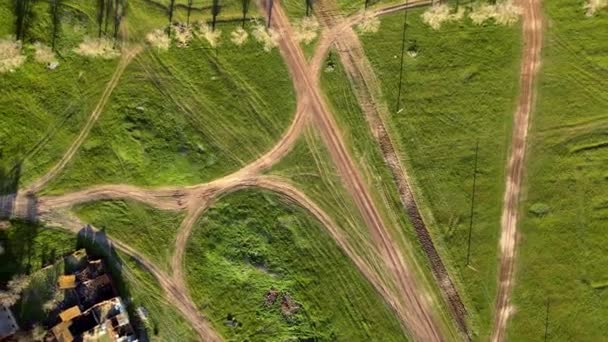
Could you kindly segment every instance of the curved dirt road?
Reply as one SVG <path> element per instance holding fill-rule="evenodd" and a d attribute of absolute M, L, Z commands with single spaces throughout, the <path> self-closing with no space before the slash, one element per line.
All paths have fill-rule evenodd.
<path fill-rule="evenodd" d="M 193 324 L 203 339 L 214 340 L 218 336 L 201 317 L 188 295 L 182 271 L 183 250 L 195 220 L 204 210 L 212 197 L 224 191 L 250 186 L 265 188 L 279 193 L 297 202 L 308 210 L 323 223 L 343 249 L 396 311 L 417 340 L 441 340 L 440 333 L 425 297 L 419 291 L 410 270 L 399 250 L 394 245 L 364 183 L 342 141 L 336 124 L 320 94 L 316 81 L 311 76 L 300 49 L 293 41 L 289 24 L 281 8 L 277 5 L 273 23 L 284 33 L 279 46 L 292 75 L 298 99 L 298 110 L 292 124 L 279 143 L 266 154 L 237 172 L 209 183 L 189 187 L 152 190 L 120 185 L 101 186 L 71 194 L 41 198 L 39 204 L 42 212 L 55 208 L 97 199 L 120 198 L 132 198 L 160 208 L 172 210 L 187 209 L 188 214 L 181 227 L 176 244 L 176 252 L 171 264 L 179 265 L 170 281 L 150 263 L 140 257 L 144 266 L 157 277 L 170 298 L 176 301 L 179 308 Z M 374 239 L 374 243 L 385 260 L 388 269 L 395 273 L 394 280 L 399 290 L 398 294 L 375 272 L 369 270 L 364 261 L 348 245 L 336 227 L 318 207 L 289 184 L 263 177 L 254 177 L 262 170 L 269 167 L 289 152 L 306 121 L 306 113 L 310 110 L 314 116 L 315 121 L 346 184 L 363 215 Z M 37 191 L 60 172 L 79 148 L 98 116 L 113 87 L 109 85 L 107 95 L 102 99 L 81 133 L 58 164 L 29 190 Z M 127 245 L 118 243 L 117 246 L 133 255 L 138 254 Z"/>
<path fill-rule="evenodd" d="M 523 40 L 524 46 L 520 77 L 520 92 L 518 106 L 514 119 L 514 126 L 511 150 L 507 168 L 507 175 L 501 223 L 500 258 L 498 292 L 495 309 L 494 328 L 492 334 L 492 341 L 505 341 L 507 322 L 512 310 L 509 304 L 515 266 L 515 256 L 519 202 L 523 175 L 529 120 L 535 97 L 535 83 L 541 60 L 541 53 L 543 38 L 543 29 L 542 8 L 540 0 L 518 0 L 519 4 L 523 10 Z"/>

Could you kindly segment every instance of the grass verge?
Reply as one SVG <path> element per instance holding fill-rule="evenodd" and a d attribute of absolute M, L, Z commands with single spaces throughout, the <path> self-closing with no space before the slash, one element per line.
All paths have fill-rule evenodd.
<path fill-rule="evenodd" d="M 400 325 L 384 302 L 319 224 L 309 218 L 303 210 L 270 193 L 247 190 L 224 196 L 203 216 L 188 246 L 186 262 L 191 293 L 201 309 L 207 313 L 216 327 L 227 339 L 276 341 L 293 340 L 368 340 L 399 341 L 404 339 Z"/>
<path fill-rule="evenodd" d="M 521 206 L 522 220 L 520 226 L 521 235 L 513 300 L 515 310 L 508 332 L 509 340 L 543 339 L 546 330 L 547 340 L 602 340 L 608 325 L 602 318 L 608 314 L 606 303 L 608 293 L 602 284 L 606 279 L 605 265 L 608 261 L 604 246 L 608 241 L 605 231 L 608 221 L 608 176 L 606 169 L 608 158 L 608 97 L 605 90 L 608 86 L 608 31 L 601 28 L 608 27 L 608 11 L 599 11 L 595 17 L 585 17 L 584 2 L 558 0 L 543 3 L 546 23 L 545 45 L 538 89 L 537 107 L 532 117 L 527 163 L 526 197 Z"/>
<path fill-rule="evenodd" d="M 384 98 L 389 108 L 388 129 L 409 173 L 420 209 L 434 238 L 435 244 L 462 289 L 476 339 L 487 339 L 490 327 L 495 290 L 497 264 L 496 260 L 504 179 L 504 168 L 517 92 L 520 51 L 520 28 L 493 25 L 475 26 L 467 19 L 461 22 L 444 25 L 440 31 L 434 31 L 421 21 L 422 10 L 416 10 L 409 13 L 403 61 L 403 79 L 399 103 L 397 104 L 401 66 L 401 52 L 403 28 L 403 13 L 384 17 L 378 34 L 362 34 L 361 38 L 368 57 L 380 82 Z M 466 266 L 473 180 L 474 173 L 476 178 L 470 260 L 470 267 Z M 478 142 L 479 148 L 475 173 L 476 146 Z"/>

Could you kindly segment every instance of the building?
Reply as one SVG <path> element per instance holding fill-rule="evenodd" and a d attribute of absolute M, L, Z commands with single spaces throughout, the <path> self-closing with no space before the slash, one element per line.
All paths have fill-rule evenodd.
<path fill-rule="evenodd" d="M 0 303 L 0 341 L 11 336 L 17 332 L 19 328 L 13 315 L 10 309 Z"/>

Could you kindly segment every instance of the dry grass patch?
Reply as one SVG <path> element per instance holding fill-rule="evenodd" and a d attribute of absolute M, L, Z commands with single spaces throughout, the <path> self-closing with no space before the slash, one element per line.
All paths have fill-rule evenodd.
<path fill-rule="evenodd" d="M 461 20 L 464 16 L 464 8 L 461 7 L 457 12 L 453 13 L 451 8 L 446 3 L 441 5 L 435 5 L 426 10 L 422 15 L 422 21 L 436 30 L 439 30 L 444 22 L 456 21 Z"/>
<path fill-rule="evenodd" d="M 170 37 L 166 33 L 163 29 L 156 29 L 146 35 L 146 42 L 153 47 L 157 48 L 157 49 L 165 51 L 169 49 L 171 41 Z"/>
<path fill-rule="evenodd" d="M 308 45 L 309 44 L 316 39 L 320 25 L 317 19 L 311 16 L 312 17 L 304 17 L 303 19 L 296 23 L 295 28 L 295 38 L 298 42 L 303 43 Z"/>
<path fill-rule="evenodd" d="M 22 45 L 20 41 L 16 41 L 13 39 L 8 38 L 6 39 L 0 39 L 0 74 L 8 72 L 13 72 L 23 64 L 26 60 L 26 56 L 22 54 Z"/>
<path fill-rule="evenodd" d="M 608 0 L 588 0 L 584 7 L 586 11 L 586 15 L 589 17 L 594 16 L 596 12 L 603 9 L 608 8 Z"/>
<path fill-rule="evenodd" d="M 200 22 L 196 24 L 197 30 L 196 32 L 198 36 L 203 38 L 208 41 L 208 42 L 212 47 L 216 47 L 219 43 L 221 36 L 221 30 L 215 30 L 209 25 L 204 22 Z"/>
<path fill-rule="evenodd" d="M 521 8 L 513 4 L 512 0 L 508 0 L 492 5 L 486 4 L 476 7 L 469 15 L 470 19 L 476 24 L 479 25 L 483 24 L 486 20 L 494 19 L 497 24 L 504 25 L 511 25 L 517 22 L 522 12 Z"/>
<path fill-rule="evenodd" d="M 114 45 L 112 41 L 106 38 L 92 38 L 86 37 L 84 41 L 79 44 L 78 48 L 74 48 L 74 52 L 83 56 L 96 58 L 111 59 L 118 57 L 121 52 L 114 48 Z"/>
<path fill-rule="evenodd" d="M 35 61 L 42 64 L 46 64 L 57 63 L 57 61 L 56 57 L 51 48 L 39 42 L 37 42 L 33 44 L 35 50 L 34 57 Z"/>
<path fill-rule="evenodd" d="M 263 45 L 264 51 L 269 52 L 278 45 L 278 42 L 280 38 L 280 33 L 271 28 L 267 29 L 263 24 L 259 23 L 255 23 L 252 32 L 253 37 L 259 42 Z"/>
<path fill-rule="evenodd" d="M 239 46 L 243 45 L 248 40 L 249 34 L 242 28 L 240 27 L 231 32 L 231 42 L 236 45 Z"/>
<path fill-rule="evenodd" d="M 171 28 L 172 35 L 177 47 L 184 48 L 188 47 L 191 40 L 192 40 L 193 36 L 192 28 L 186 25 L 182 24 L 173 24 Z"/>
<path fill-rule="evenodd" d="M 379 18 L 372 13 L 370 12 L 366 12 L 363 14 L 363 18 L 361 21 L 357 26 L 358 30 L 363 33 L 377 33 L 380 27 L 380 22 Z"/>

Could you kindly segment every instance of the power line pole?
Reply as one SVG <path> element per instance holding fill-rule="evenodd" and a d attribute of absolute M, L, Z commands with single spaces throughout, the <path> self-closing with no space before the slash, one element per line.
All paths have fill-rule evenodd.
<path fill-rule="evenodd" d="M 407 22 L 407 16 L 408 10 L 406 9 L 408 8 L 404 9 L 404 18 L 402 38 L 401 56 L 400 73 L 399 80 L 398 93 L 396 107 L 395 112 L 398 112 L 400 109 L 401 96 L 402 84 L 403 74 L 404 62 L 405 42 Z M 409 0 L 405 3 L 406 7 L 407 7 Z"/>
<path fill-rule="evenodd" d="M 466 267 L 470 264 L 471 240 L 472 236 L 472 231 L 474 211 L 474 206 L 476 187 L 476 177 L 478 164 L 478 160 L 479 140 L 477 140 L 475 152 L 473 182 L 471 201 L 470 212 L 470 221 L 468 235 L 467 255 L 466 260 Z"/>

